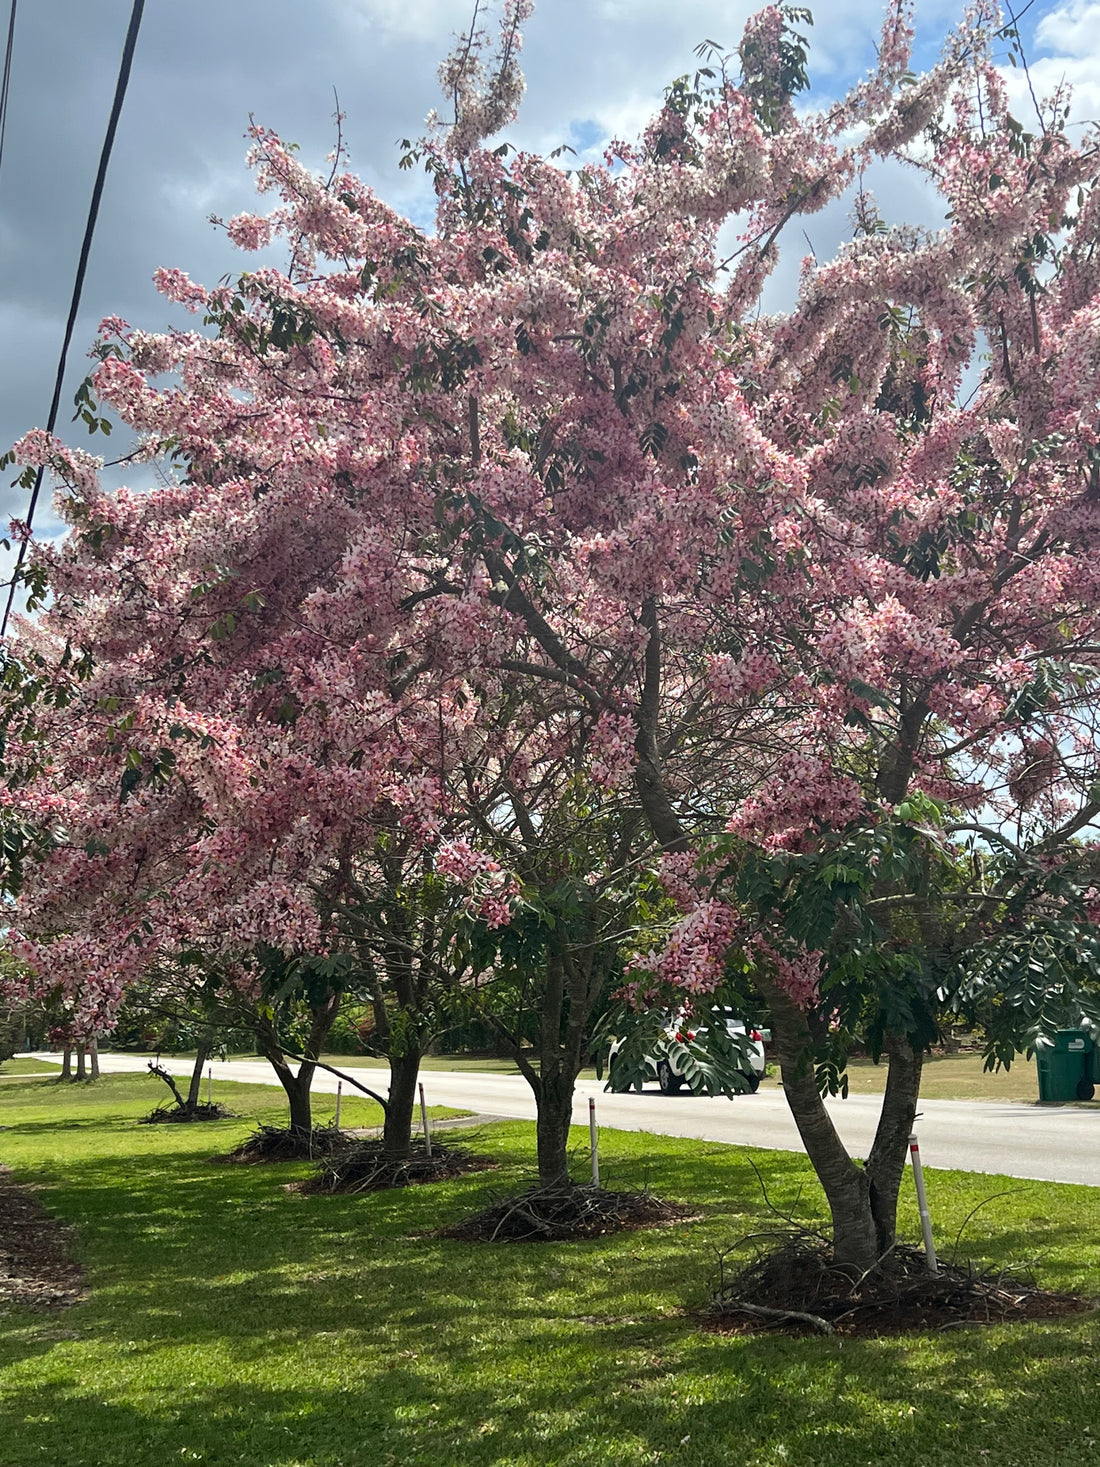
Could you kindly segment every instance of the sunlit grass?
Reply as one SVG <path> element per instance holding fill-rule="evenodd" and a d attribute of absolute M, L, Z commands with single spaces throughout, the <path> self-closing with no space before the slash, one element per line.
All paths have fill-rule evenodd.
<path fill-rule="evenodd" d="M 0 1465 L 61 1464 L 76 1467 L 194 1462 L 269 1467 L 649 1467 L 863 1467 L 866 1463 L 930 1467 L 990 1460 L 1000 1467 L 1080 1467 L 1097 1420 L 1094 1373 L 1100 1319 L 873 1341 L 719 1337 L 700 1331 L 688 1312 L 703 1302 L 718 1248 L 768 1223 L 749 1153 L 739 1148 L 605 1130 L 601 1166 L 611 1185 L 648 1185 L 701 1210 L 699 1221 L 570 1245 L 479 1247 L 439 1239 L 437 1229 L 530 1177 L 533 1126 L 516 1122 L 485 1128 L 474 1144 L 500 1161 L 500 1170 L 389 1195 L 300 1197 L 283 1190 L 308 1167 L 223 1168 L 208 1161 L 278 1109 L 278 1093 L 262 1087 L 215 1087 L 243 1118 L 206 1127 L 139 1127 L 133 1120 L 163 1089 L 142 1076 L 118 1076 L 90 1088 L 27 1080 L 0 1093 L 0 1160 L 40 1186 L 43 1203 L 76 1226 L 93 1290 L 88 1302 L 58 1317 L 12 1314 L 0 1319 Z M 971 1218 L 959 1246 L 997 1264 L 1030 1261 L 1047 1284 L 1100 1292 L 1100 1191 L 929 1171 L 929 1187 L 940 1246 L 949 1252 L 964 1218 L 981 1199 L 1008 1190 Z M 751 1153 L 776 1207 L 814 1218 L 819 1197 L 803 1158 L 780 1152 Z M 906 1192 L 902 1229 L 917 1238 L 915 1210 Z"/>

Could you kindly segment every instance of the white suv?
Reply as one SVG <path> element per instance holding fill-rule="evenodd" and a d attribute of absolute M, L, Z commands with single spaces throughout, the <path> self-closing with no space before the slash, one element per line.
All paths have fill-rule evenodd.
<path fill-rule="evenodd" d="M 644 1059 L 646 1080 L 655 1080 L 665 1096 L 680 1092 L 685 1083 L 683 1063 L 695 1038 L 691 1017 L 683 1012 L 668 1021 L 661 1037 Z M 770 1037 L 770 1032 L 754 1028 L 750 1030 L 732 1008 L 716 1010 L 724 1016 L 727 1030 L 731 1038 L 738 1039 L 745 1063 L 736 1072 L 747 1093 L 755 1093 L 765 1072 L 764 1040 Z M 611 1062 L 623 1043 L 621 1039 L 612 1044 L 609 1056 Z M 640 1091 L 643 1087 L 642 1082 L 636 1081 L 633 1088 Z"/>

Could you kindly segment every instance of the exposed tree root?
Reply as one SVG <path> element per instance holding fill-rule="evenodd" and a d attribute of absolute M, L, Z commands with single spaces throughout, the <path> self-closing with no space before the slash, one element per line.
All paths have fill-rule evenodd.
<path fill-rule="evenodd" d="M 28 1188 L 13 1184 L 6 1169 L 0 1168 L 0 1305 L 40 1311 L 60 1310 L 79 1302 L 85 1295 L 82 1267 L 69 1256 L 70 1230 L 46 1213 Z"/>
<path fill-rule="evenodd" d="M 648 1191 L 611 1191 L 590 1185 L 569 1184 L 550 1188 L 535 1187 L 519 1195 L 497 1200 L 480 1212 L 443 1231 L 443 1236 L 466 1241 L 501 1242 L 524 1241 L 565 1241 L 683 1220 L 692 1214 L 689 1208 L 661 1200 Z"/>
<path fill-rule="evenodd" d="M 326 1160 L 317 1178 L 302 1184 L 299 1190 L 308 1193 L 330 1192 L 353 1193 L 383 1190 L 443 1180 L 470 1172 L 491 1169 L 496 1163 L 460 1147 L 433 1141 L 431 1157 L 420 1146 L 404 1159 L 385 1156 L 382 1140 L 378 1138 L 357 1142 L 352 1150 Z"/>
<path fill-rule="evenodd" d="M 170 1105 L 156 1108 L 148 1115 L 140 1119 L 139 1124 L 158 1124 L 204 1122 L 229 1118 L 233 1115 L 227 1108 L 219 1103 L 200 1103 L 191 1109 L 174 1105 Z"/>
<path fill-rule="evenodd" d="M 795 1233 L 775 1246 L 760 1250 L 751 1262 L 730 1274 L 725 1264 L 729 1254 L 720 1256 L 718 1284 L 703 1315 L 711 1327 L 722 1332 L 748 1332 L 766 1329 L 871 1336 L 1058 1317 L 1093 1308 L 1095 1300 L 1040 1289 L 1031 1279 L 941 1261 L 936 1275 L 930 1274 L 922 1251 L 902 1244 L 874 1270 L 860 1276 L 834 1262 L 828 1243 L 810 1234 Z"/>
<path fill-rule="evenodd" d="M 306 1159 L 313 1160 L 345 1152 L 358 1143 L 344 1131 L 332 1126 L 315 1128 L 310 1132 L 260 1125 L 255 1131 L 228 1154 L 212 1158 L 216 1162 L 235 1164 L 258 1164 Z"/>

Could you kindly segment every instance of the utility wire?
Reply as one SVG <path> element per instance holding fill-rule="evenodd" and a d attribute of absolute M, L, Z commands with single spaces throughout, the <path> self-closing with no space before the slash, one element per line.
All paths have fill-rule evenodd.
<path fill-rule="evenodd" d="M 2 81 L 0 85 L 0 165 L 2 162 L 10 84 L 12 58 L 17 6 L 17 0 L 11 0 L 8 30 Z"/>
<path fill-rule="evenodd" d="M 124 44 L 113 103 L 102 148 L 77 268 L 72 296 L 46 429 L 47 434 L 52 434 L 56 425 L 68 354 L 77 317 L 108 166 L 126 91 L 146 0 L 135 0 Z M 44 474 L 44 466 L 40 466 L 35 479 L 26 518 L 26 533 L 21 541 L 0 628 L 0 637 L 5 636 L 25 555 Z"/>

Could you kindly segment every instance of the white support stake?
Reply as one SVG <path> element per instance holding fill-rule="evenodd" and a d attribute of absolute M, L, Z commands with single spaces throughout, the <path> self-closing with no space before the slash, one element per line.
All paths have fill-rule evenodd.
<path fill-rule="evenodd" d="M 338 1085 L 336 1095 L 336 1100 L 334 1126 L 336 1130 L 340 1129 L 341 1106 L 342 1100 L 342 1081 L 338 1081 Z"/>
<path fill-rule="evenodd" d="M 430 1158 L 432 1154 L 432 1147 L 428 1115 L 425 1100 L 424 1084 L 420 1081 L 419 1088 L 420 1105 L 425 1142 L 426 1155 Z"/>
<path fill-rule="evenodd" d="M 592 1170 L 592 1184 L 598 1188 L 600 1184 L 598 1149 L 598 1136 L 594 1098 L 589 1098 L 590 1146 Z"/>
<path fill-rule="evenodd" d="M 212 1104 L 212 1065 L 208 1064 L 207 1079 L 208 1084 L 207 1086 L 208 1096 L 207 1100 L 208 1106 Z"/>
<path fill-rule="evenodd" d="M 927 1263 L 929 1274 L 938 1275 L 938 1263 L 934 1243 L 917 1137 L 915 1132 L 910 1135 L 909 1145 Z"/>

